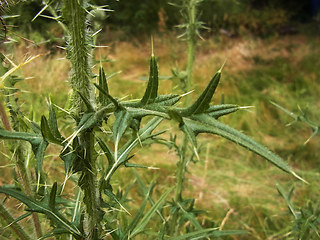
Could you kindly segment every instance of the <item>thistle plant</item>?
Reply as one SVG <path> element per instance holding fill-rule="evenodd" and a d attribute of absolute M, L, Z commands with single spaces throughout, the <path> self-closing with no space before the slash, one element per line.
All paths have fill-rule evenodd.
<path fill-rule="evenodd" d="M 293 217 L 293 226 L 290 230 L 286 235 L 288 239 L 293 239 L 304 240 L 315 239 L 320 238 L 320 233 L 319 229 L 320 225 L 320 214 L 319 201 L 315 202 L 308 200 L 307 204 L 298 210 L 295 208 L 291 201 L 291 198 L 293 194 L 294 188 L 292 186 L 288 193 L 287 193 L 281 185 L 277 184 L 276 187 L 279 193 L 285 201 L 289 210 Z"/>
<path fill-rule="evenodd" d="M 310 120 L 309 119 L 305 113 L 299 107 L 300 113 L 299 115 L 295 113 L 294 113 L 280 105 L 274 102 L 271 102 L 272 104 L 294 119 L 294 121 L 286 125 L 289 126 L 297 122 L 302 122 L 309 126 L 312 130 L 312 134 L 309 137 L 304 143 L 304 145 L 308 143 L 311 139 L 319 133 L 319 125 Z"/>
<path fill-rule="evenodd" d="M 20 201 L 26 206 L 27 213 L 18 218 L 11 226 L 19 239 L 33 239 L 24 230 L 16 232 L 20 225 L 18 221 L 36 212 L 49 220 L 52 230 L 40 238 L 44 239 L 53 236 L 73 239 L 133 239 L 139 235 L 143 238 L 156 236 L 160 239 L 188 239 L 206 237 L 218 237 L 243 233 L 243 231 L 221 231 L 217 228 L 203 228 L 194 216 L 188 213 L 178 200 L 176 205 L 171 205 L 173 210 L 177 205 L 194 226 L 192 231 L 185 230 L 178 234 L 170 230 L 172 218 L 168 216 L 163 207 L 173 188 L 168 188 L 156 201 L 152 197 L 154 182 L 147 188 L 137 175 L 137 180 L 144 196 L 141 205 L 134 216 L 127 215 L 124 220 L 119 210 L 126 211 L 127 192 L 118 192 L 113 179 L 122 167 L 138 168 L 143 166 L 131 162 L 133 150 L 137 147 L 157 143 L 164 131 L 157 130 L 162 122 L 169 121 L 175 122 L 193 149 L 197 149 L 197 136 L 202 133 L 218 135 L 240 145 L 261 156 L 285 172 L 301 179 L 283 159 L 249 137 L 218 120 L 222 116 L 238 111 L 241 107 L 234 104 L 211 105 L 211 100 L 221 79 L 222 67 L 218 70 L 198 98 L 183 107 L 175 106 L 183 97 L 177 94 L 159 95 L 158 67 L 156 58 L 152 52 L 150 60 L 148 84 L 140 99 L 126 101 L 114 96 L 108 86 L 108 77 L 101 66 L 96 77 L 91 71 L 91 63 L 93 47 L 92 34 L 88 29 L 88 13 L 94 7 L 85 0 L 63 0 L 60 20 L 63 20 L 67 30 L 67 57 L 70 61 L 71 69 L 69 81 L 72 92 L 70 109 L 63 109 L 73 121 L 73 134 L 67 137 L 60 131 L 54 104 L 48 101 L 49 116 L 42 116 L 40 122 L 31 121 L 23 123 L 23 127 L 12 130 L 0 128 L 0 138 L 8 141 L 13 140 L 30 145 L 35 162 L 30 179 L 36 186 L 29 195 L 22 186 L 0 186 L 0 193 L 14 198 Z M 60 146 L 59 158 L 64 162 L 64 175 L 77 185 L 73 199 L 66 199 L 63 193 L 65 184 L 57 182 L 54 177 L 46 174 L 43 169 L 44 156 L 49 143 Z M 11 69 L 6 69 L 1 78 L 1 84 L 6 80 L 13 83 L 15 78 Z M 150 231 L 148 225 L 156 215 L 163 224 L 154 224 Z M 14 219 L 8 217 L 10 213 L 0 209 L 2 217 L 8 222 Z M 111 134 L 104 130 L 106 126 L 111 129 Z M 15 110 L 9 113 L 14 116 L 19 110 Z M 23 119 L 23 113 L 19 113 L 19 120 Z M 5 91 L 10 88 L 3 85 Z M 177 199 L 177 191 L 173 198 Z M 149 201 L 150 208 L 146 209 Z"/>

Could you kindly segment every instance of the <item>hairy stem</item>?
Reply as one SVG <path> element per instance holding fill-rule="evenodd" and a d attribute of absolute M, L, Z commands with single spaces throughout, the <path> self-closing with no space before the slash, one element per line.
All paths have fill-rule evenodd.
<path fill-rule="evenodd" d="M 68 57 L 71 63 L 71 73 L 70 84 L 73 91 L 72 106 L 71 110 L 76 121 L 78 124 L 81 118 L 88 110 L 79 94 L 95 106 L 95 101 L 90 80 L 92 75 L 90 67 L 91 66 L 90 62 L 91 58 L 90 53 L 91 49 L 90 44 L 91 37 L 87 29 L 87 16 L 85 8 L 87 4 L 87 0 L 64 0 L 64 7 L 63 12 L 70 37 L 68 45 Z M 78 183 L 84 194 L 83 201 L 86 206 L 87 230 L 87 239 L 97 240 L 102 233 L 101 222 L 103 214 L 100 205 L 100 193 L 98 183 L 96 164 L 96 159 L 97 157 L 94 148 L 95 137 L 94 139 L 93 128 L 77 135 L 83 150 L 82 162 L 85 167 L 82 169 L 82 173 Z"/>
<path fill-rule="evenodd" d="M 27 149 L 24 148 L 28 147 L 25 142 L 19 142 L 18 145 L 16 155 L 16 170 L 21 180 L 20 181 L 23 187 L 26 194 L 30 196 L 34 196 L 34 192 L 32 191 L 31 186 L 32 181 L 25 165 L 25 161 L 28 157 L 26 153 Z M 32 218 L 37 238 L 40 238 L 42 235 L 42 231 L 40 222 L 39 217 L 37 213 L 32 213 Z"/>
<path fill-rule="evenodd" d="M 187 70 L 186 68 L 187 75 L 186 79 L 185 92 L 189 92 L 191 90 L 192 84 L 193 73 L 195 56 L 196 34 L 196 5 L 193 0 L 189 0 L 187 8 L 188 18 L 188 26 L 189 30 L 188 35 L 187 63 Z M 182 202 L 183 181 L 184 182 L 187 159 L 186 152 L 187 154 L 187 145 L 188 141 L 185 135 L 182 143 L 181 154 L 177 167 L 176 177 L 175 200 L 177 202 Z M 191 96 L 189 93 L 186 97 L 185 105 L 188 106 L 191 104 L 192 100 Z"/>
<path fill-rule="evenodd" d="M 187 74 L 185 83 L 185 87 L 184 91 L 187 92 L 191 91 L 194 65 L 195 56 L 196 36 L 196 2 L 193 0 L 189 0 L 187 4 L 188 32 L 187 38 L 188 43 L 187 56 L 187 65 L 186 70 Z M 186 169 L 188 161 L 187 160 L 187 149 L 188 141 L 187 136 L 184 135 L 182 143 L 181 151 L 179 160 L 177 164 L 176 177 L 176 185 L 174 197 L 175 203 L 178 205 L 183 199 L 182 195 Z M 177 210 L 173 216 L 172 223 L 170 227 L 170 234 L 175 234 L 177 227 L 176 228 L 179 215 Z M 189 93 L 186 97 L 185 105 L 188 106 L 192 103 L 192 98 Z"/>
<path fill-rule="evenodd" d="M 72 105 L 71 109 L 76 120 L 78 121 L 86 110 L 86 108 L 79 94 L 79 93 L 90 101 L 93 101 L 94 97 L 92 95 L 92 87 L 90 81 L 92 74 L 90 67 L 90 48 L 90 36 L 87 30 L 86 17 L 86 12 L 85 7 L 88 1 L 84 0 L 64 0 L 64 17 L 66 21 L 68 27 L 70 38 L 68 44 L 68 49 L 67 56 L 71 63 L 71 72 L 70 83 L 73 93 Z"/>
<path fill-rule="evenodd" d="M 86 150 L 84 158 L 85 163 L 86 167 L 86 170 L 82 171 L 82 174 L 79 180 L 79 184 L 82 189 L 84 193 L 84 202 L 86 206 L 88 221 L 88 239 L 99 239 L 99 235 L 101 234 L 101 221 L 103 217 L 103 213 L 100 207 L 100 193 L 98 183 L 96 164 L 96 153 L 94 150 L 94 135 L 90 132 L 83 134 L 82 140 Z"/>
<path fill-rule="evenodd" d="M 4 204 L 0 203 L 0 216 L 3 220 L 3 222 L 9 226 L 17 237 L 21 240 L 30 240 L 32 239 L 23 229 L 17 222 L 14 222 L 14 218 L 12 216 L 3 205 Z"/>

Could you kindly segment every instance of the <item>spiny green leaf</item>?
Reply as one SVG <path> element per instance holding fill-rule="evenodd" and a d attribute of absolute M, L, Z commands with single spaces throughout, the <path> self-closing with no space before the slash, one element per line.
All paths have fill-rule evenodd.
<path fill-rule="evenodd" d="M 56 138 L 53 134 L 50 128 L 47 120 L 45 116 L 42 116 L 41 119 L 41 132 L 43 137 L 50 142 L 60 145 L 64 144 L 63 143 L 63 139 L 59 138 Z"/>
<path fill-rule="evenodd" d="M 118 152 L 117 162 L 115 162 L 112 166 L 111 170 L 109 171 L 107 175 L 104 179 L 109 181 L 115 170 L 125 163 L 130 159 L 129 155 L 132 150 L 141 142 L 142 142 L 148 139 L 163 133 L 163 131 L 159 133 L 156 133 L 152 134 L 152 131 L 159 125 L 162 120 L 161 118 L 156 117 L 151 120 L 142 128 L 137 133 L 138 137 L 133 137 L 128 141 L 124 144 Z"/>
<path fill-rule="evenodd" d="M 77 92 L 85 104 L 87 108 L 88 112 L 94 112 L 94 108 L 88 99 L 87 100 L 80 91 L 77 91 Z"/>
<path fill-rule="evenodd" d="M 131 163 L 127 162 L 123 165 L 125 165 L 125 167 L 140 168 L 148 168 L 146 166 L 139 164 Z M 130 157 L 131 158 L 134 156 Z"/>
<path fill-rule="evenodd" d="M 81 192 L 80 187 L 77 187 L 76 200 L 75 198 L 74 205 L 72 215 L 72 220 L 71 218 L 72 223 L 74 223 L 78 228 L 82 233 L 83 231 L 83 227 L 81 223 L 81 216 L 82 218 L 81 208 L 82 190 Z"/>
<path fill-rule="evenodd" d="M 39 134 L 41 134 L 41 128 L 38 123 L 31 121 L 30 123 L 30 127 L 34 133 Z"/>
<path fill-rule="evenodd" d="M 157 96 L 154 102 L 155 103 L 158 105 L 163 106 L 171 106 L 178 102 L 181 98 L 181 96 L 176 94 L 170 94 L 166 95 L 161 95 Z"/>
<path fill-rule="evenodd" d="M 173 109 L 168 109 L 168 111 L 167 111 L 170 118 L 173 120 L 177 121 L 179 124 L 179 125 L 183 124 L 183 120 L 181 115 L 177 110 Z"/>
<path fill-rule="evenodd" d="M 132 117 L 137 118 L 141 118 L 149 115 L 162 117 L 163 118 L 168 118 L 168 116 L 166 113 L 166 109 L 165 109 L 160 106 L 156 106 L 156 104 L 155 103 L 153 108 L 153 104 L 151 105 L 149 105 L 144 108 L 135 108 L 127 107 L 126 110 L 130 113 Z"/>
<path fill-rule="evenodd" d="M 224 124 L 209 116 L 205 114 L 201 114 L 192 117 L 192 119 L 184 118 L 184 121 L 189 127 L 196 135 L 200 133 L 207 133 L 216 134 L 236 143 L 261 156 L 279 168 L 288 173 L 290 173 L 304 182 L 304 180 L 296 174 L 284 160 L 274 153 L 262 145 L 258 143 L 251 138 L 227 125 Z"/>
<path fill-rule="evenodd" d="M 208 113 L 208 115 L 216 119 L 217 119 L 222 116 L 238 111 L 241 108 L 237 105 L 231 104 L 222 104 L 220 105 L 213 105 L 208 108 L 204 113 Z"/>
<path fill-rule="evenodd" d="M 33 133 L 18 132 L 3 130 L 5 129 L 0 129 L 0 138 L 6 139 L 10 139 L 21 140 L 27 141 L 31 143 L 31 145 L 39 145 L 42 140 L 43 139 L 41 135 Z"/>
<path fill-rule="evenodd" d="M 149 190 L 150 189 L 146 187 L 138 173 L 134 168 L 134 173 L 136 177 L 137 182 L 143 194 L 143 195 L 147 195 Z M 160 217 L 163 223 L 167 222 L 166 221 L 165 218 L 161 212 L 162 211 L 157 210 L 157 213 Z M 155 203 L 153 199 L 152 196 L 149 196 L 149 201 L 152 207 Z"/>
<path fill-rule="evenodd" d="M 107 158 L 109 165 L 110 166 L 112 166 L 113 165 L 115 161 L 114 159 L 114 155 L 110 149 L 102 140 L 103 139 L 97 138 L 97 141 L 103 152 Z"/>
<path fill-rule="evenodd" d="M 71 223 L 63 216 L 59 213 L 55 211 L 54 211 L 42 202 L 39 202 L 30 197 L 23 193 L 14 189 L 2 187 L 0 187 L 0 193 L 3 193 L 8 195 L 22 202 L 29 208 L 28 210 L 33 212 L 37 212 L 45 214 L 46 216 L 56 224 L 71 234 L 77 237 L 81 237 L 82 233 Z"/>
<path fill-rule="evenodd" d="M 159 199 L 144 216 L 139 223 L 132 231 L 130 235 L 132 238 L 143 231 L 153 215 L 160 209 L 164 201 L 172 190 L 173 190 L 173 186 L 172 188 L 168 189 Z"/>
<path fill-rule="evenodd" d="M 117 110 L 120 106 L 117 100 L 115 99 L 100 86 L 95 83 L 94 82 L 94 86 L 97 88 L 98 88 L 99 91 L 108 97 L 111 102 L 113 103 Z"/>
<path fill-rule="evenodd" d="M 45 151 L 48 145 L 48 143 L 47 141 L 43 139 L 43 141 L 41 141 L 39 145 L 32 146 L 33 152 L 35 153 L 36 163 L 36 172 L 39 173 L 42 171 L 42 167 L 44 155 L 45 155 Z"/>
<path fill-rule="evenodd" d="M 152 134 L 152 131 L 159 125 L 162 120 L 161 118 L 157 117 L 156 117 L 151 120 L 142 128 L 138 131 L 138 135 L 139 137 L 132 139 L 122 146 L 120 150 L 118 155 L 119 163 L 120 164 L 124 163 L 127 160 L 130 153 L 133 148 L 139 144 L 139 141 L 143 142 L 144 141 L 149 138 L 159 135 L 159 133 Z"/>
<path fill-rule="evenodd" d="M 179 128 L 184 132 L 187 137 L 188 140 L 191 144 L 194 152 L 197 158 L 198 160 L 199 158 L 199 156 L 197 150 L 197 143 L 196 136 L 193 131 L 193 130 L 188 127 L 189 126 L 185 124 L 182 117 L 180 113 L 174 109 L 169 109 L 168 112 L 168 116 L 169 114 L 170 118 L 178 122 L 179 124 Z"/>
<path fill-rule="evenodd" d="M 64 234 L 68 234 L 69 232 L 62 228 L 56 228 L 54 229 L 48 233 L 47 233 L 40 238 L 36 240 L 41 240 L 46 239 L 51 237 L 55 237 L 55 239 L 59 238 L 57 236 Z M 75 239 L 80 239 L 77 237 L 75 237 Z"/>
<path fill-rule="evenodd" d="M 298 217 L 297 213 L 294 208 L 290 200 L 290 195 L 292 194 L 293 190 L 293 188 L 291 188 L 290 193 L 287 195 L 281 185 L 277 184 L 276 187 L 279 193 L 284 199 L 291 213 L 294 215 L 295 219 L 298 219 Z"/>
<path fill-rule="evenodd" d="M 76 170 L 77 169 L 73 169 L 74 164 L 77 158 L 77 149 L 74 149 L 74 150 L 69 147 L 68 147 L 61 152 L 59 156 L 64 162 L 65 172 L 67 175 L 72 169 L 74 173 Z M 75 139 L 77 139 L 76 137 Z"/>
<path fill-rule="evenodd" d="M 64 139 L 60 133 L 58 129 L 57 121 L 56 116 L 56 114 L 52 104 L 50 101 L 49 108 L 49 118 L 48 123 L 50 130 L 52 134 L 56 139 L 60 139 L 62 142 Z"/>
<path fill-rule="evenodd" d="M 114 113 L 116 119 L 113 125 L 113 135 L 115 144 L 119 144 L 118 143 L 123 135 L 130 124 L 132 119 L 132 115 L 125 109 L 121 109 L 123 110 L 119 110 Z"/>
<path fill-rule="evenodd" d="M 40 171 L 41 171 L 42 167 L 43 158 L 45 153 L 45 151 L 48 145 L 48 143 L 41 135 L 32 133 L 19 132 L 9 131 L 2 129 L 0 129 L 0 138 L 5 139 L 11 139 L 28 141 L 31 144 L 33 152 L 35 156 L 36 160 L 36 170 L 38 175 Z"/>
<path fill-rule="evenodd" d="M 109 94 L 109 91 L 106 76 L 104 70 L 101 65 L 99 72 L 99 85 L 105 92 Z M 108 104 L 109 103 L 108 98 L 103 92 L 99 91 L 99 94 L 98 99 L 101 105 L 104 106 Z"/>
<path fill-rule="evenodd" d="M 180 129 L 184 132 L 187 137 L 188 141 L 191 143 L 193 152 L 194 152 L 198 160 L 200 159 L 197 151 L 197 141 L 196 136 L 192 130 L 192 128 L 191 130 L 187 124 L 182 124 L 180 127 Z"/>
<path fill-rule="evenodd" d="M 192 224 L 195 227 L 199 230 L 202 230 L 203 229 L 198 221 L 192 212 L 188 212 L 186 209 L 184 209 L 182 205 L 178 202 L 178 204 L 183 213 L 183 216 L 187 218 Z"/>
<path fill-rule="evenodd" d="M 73 133 L 76 134 L 86 131 L 99 125 L 103 118 L 111 111 L 113 111 L 114 110 L 109 108 L 111 107 L 102 107 L 102 108 L 98 110 L 95 112 L 85 113 L 80 120 L 80 121 L 77 127 L 77 132 Z"/>
<path fill-rule="evenodd" d="M 298 121 L 299 117 L 298 115 L 290 111 L 278 104 L 272 101 L 271 102 L 272 104 L 276 106 L 276 107 L 280 109 L 290 116 L 296 121 Z"/>
<path fill-rule="evenodd" d="M 24 214 L 17 218 L 12 222 L 9 224 L 11 225 L 20 221 L 30 216 L 31 215 L 33 214 L 30 212 L 28 212 Z"/>
<path fill-rule="evenodd" d="M 155 185 L 156 184 L 151 184 L 148 190 L 142 203 L 141 204 L 139 209 L 135 216 L 129 225 L 126 229 L 126 231 L 121 239 L 125 240 L 126 239 L 134 237 L 131 232 L 134 232 L 140 220 L 144 215 L 145 214 L 143 214 L 149 198 Z"/>
<path fill-rule="evenodd" d="M 149 79 L 147 87 L 144 95 L 142 99 L 141 100 L 141 104 L 144 105 L 154 102 L 157 96 L 158 92 L 158 69 L 156 60 L 154 55 L 152 55 L 150 61 L 150 68 Z"/>
<path fill-rule="evenodd" d="M 57 182 L 55 182 L 52 187 L 51 190 L 49 200 L 49 208 L 53 210 L 54 212 L 55 208 L 56 200 L 57 186 Z"/>
<path fill-rule="evenodd" d="M 194 103 L 194 104 L 187 108 L 180 113 L 184 116 L 190 116 L 194 114 L 199 114 L 204 112 L 209 108 L 211 100 L 219 83 L 221 75 L 222 68 L 221 67 L 211 80 L 206 88 L 200 96 Z"/>

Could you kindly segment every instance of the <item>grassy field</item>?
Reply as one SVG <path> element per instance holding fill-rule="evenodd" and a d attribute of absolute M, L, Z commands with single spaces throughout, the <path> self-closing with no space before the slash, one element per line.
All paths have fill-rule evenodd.
<path fill-rule="evenodd" d="M 317 202 L 320 191 L 319 179 L 320 175 L 319 161 L 320 157 L 319 134 L 304 144 L 312 133 L 312 129 L 304 123 L 299 122 L 286 127 L 293 119 L 270 102 L 275 102 L 299 115 L 301 110 L 311 121 L 320 124 L 320 60 L 320 38 L 297 35 L 266 39 L 241 38 L 233 39 L 220 37 L 208 39 L 199 42 L 195 64 L 193 97 L 197 97 L 218 68 L 226 61 L 221 82 L 214 100 L 219 103 L 223 97 L 225 103 L 232 103 L 252 107 L 223 118 L 223 121 L 240 130 L 267 146 L 281 156 L 293 167 L 295 171 L 311 184 L 306 184 L 295 179 L 268 163 L 263 159 L 224 139 L 205 135 L 201 136 L 200 162 L 190 163 L 186 191 L 186 195 L 196 199 L 196 206 L 207 211 L 203 218 L 204 224 L 219 226 L 224 219 L 223 229 L 246 229 L 250 235 L 234 237 L 230 239 L 286 239 L 286 234 L 291 231 L 293 219 L 283 198 L 279 195 L 275 186 L 280 183 L 288 192 L 290 187 L 295 186 L 292 202 L 298 210 L 310 201 Z M 14 48 L 14 60 L 17 64 L 30 55 L 44 54 L 20 70 L 26 80 L 18 85 L 23 90 L 19 95 L 22 110 L 27 113 L 32 111 L 34 119 L 39 121 L 42 114 L 47 114 L 47 99 L 50 94 L 53 102 L 59 106 L 64 107 L 68 96 L 68 79 L 69 64 L 64 58 L 64 52 L 57 49 L 51 52 L 44 47 L 28 47 L 23 44 Z M 107 74 L 122 71 L 109 80 L 111 95 L 130 99 L 140 97 L 146 82 L 144 77 L 148 75 L 148 60 L 151 53 L 151 45 L 148 39 L 136 39 L 130 42 L 111 41 L 108 48 L 96 49 L 97 67 L 101 58 Z M 186 60 L 186 45 L 171 35 L 163 35 L 154 37 L 154 50 L 159 62 L 159 74 L 164 77 L 160 84 L 160 91 L 163 95 L 172 91 L 180 93 L 177 80 L 170 78 L 172 69 L 184 69 Z M 136 163 L 142 163 L 155 169 L 138 170 L 146 183 L 158 176 L 158 191 L 174 183 L 174 174 L 177 158 L 174 152 L 157 145 L 150 148 L 140 148 L 132 161 Z M 62 165 L 57 159 L 55 149 L 49 149 L 45 164 L 46 171 L 57 172 L 57 179 L 63 180 L 63 174 L 58 172 Z M 124 169 L 117 177 L 120 189 L 128 185 L 133 174 L 128 169 Z M 2 167 L 0 176 L 8 176 L 8 167 Z M 9 160 L 2 158 L 1 166 L 10 164 Z M 2 183 L 11 183 L 7 179 L 1 178 Z M 168 132 L 175 132 L 168 123 Z M 133 210 L 137 200 L 133 200 Z M 69 134 L 66 126 L 65 135 Z"/>

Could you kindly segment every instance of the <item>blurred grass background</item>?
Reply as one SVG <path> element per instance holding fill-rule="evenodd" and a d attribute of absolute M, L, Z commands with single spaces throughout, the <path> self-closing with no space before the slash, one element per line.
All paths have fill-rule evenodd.
<path fill-rule="evenodd" d="M 274 29 L 271 34 L 265 29 L 267 36 L 251 28 L 235 33 L 236 26 L 226 22 L 217 29 L 230 26 L 229 31 L 236 36 L 229 36 L 218 32 L 206 35 L 204 41 L 198 42 L 194 74 L 193 98 L 198 96 L 216 71 L 226 61 L 221 83 L 214 98 L 214 103 L 219 103 L 223 97 L 225 103 L 233 103 L 254 108 L 239 111 L 221 119 L 233 127 L 242 131 L 280 155 L 293 167 L 295 171 L 311 184 L 305 184 L 284 173 L 261 158 L 232 143 L 217 137 L 202 135 L 200 141 L 202 145 L 199 162 L 190 164 L 185 195 L 196 199 L 196 206 L 208 212 L 203 218 L 203 224 L 220 224 L 230 210 L 223 229 L 247 229 L 251 235 L 233 237 L 229 239 L 286 239 L 285 234 L 291 230 L 293 220 L 282 197 L 278 193 L 275 186 L 278 182 L 287 189 L 294 185 L 293 204 L 299 209 L 310 201 L 317 202 L 319 197 L 320 157 L 319 134 L 303 145 L 312 133 L 312 129 L 302 122 L 287 126 L 293 119 L 269 102 L 273 101 L 299 115 L 300 108 L 309 119 L 318 124 L 320 120 L 320 60 L 320 41 L 319 32 L 314 33 L 315 26 L 309 24 L 299 25 L 300 32 L 292 35 L 283 35 Z M 30 114 L 38 122 L 43 114 L 47 115 L 47 101 L 49 94 L 53 102 L 59 106 L 64 107 L 68 96 L 68 79 L 69 64 L 63 51 L 56 48 L 54 44 L 62 44 L 61 40 L 48 45 L 36 44 L 21 40 L 18 44 L 2 46 L 7 55 L 17 63 L 21 62 L 29 56 L 44 54 L 24 67 L 19 74 L 27 79 L 18 85 L 21 90 L 19 97 L 20 108 L 26 115 Z M 148 63 L 151 52 L 151 46 L 148 34 L 133 37 L 122 30 L 104 29 L 99 38 L 100 43 L 110 47 L 97 49 L 95 53 L 97 61 L 95 73 L 101 61 L 107 74 L 122 71 L 108 81 L 111 95 L 128 99 L 142 97 L 146 83 L 144 77 L 148 75 Z M 139 149 L 132 161 L 156 168 L 138 171 L 147 184 L 157 175 L 158 192 L 174 183 L 174 172 L 177 159 L 175 153 L 160 145 L 156 145 Z M 184 69 L 186 61 L 186 44 L 177 39 L 174 31 L 162 31 L 154 34 L 154 51 L 159 63 L 159 75 L 164 76 L 172 76 L 171 69 Z M 60 170 L 64 167 L 54 148 L 50 148 L 45 163 L 45 170 L 55 174 L 62 182 L 64 177 Z M 3 156 L 1 160 L 1 182 L 5 184 L 12 183 L 10 176 L 12 167 L 10 160 Z M 178 81 L 165 78 L 160 82 L 160 94 L 179 92 Z M 130 184 L 134 175 L 129 169 L 123 169 L 114 181 L 119 181 L 119 188 L 123 189 Z M 29 38 L 39 43 L 43 36 L 31 31 Z M 60 35 L 56 25 L 49 25 L 49 32 Z M 132 206 L 139 206 L 139 200 L 132 198 Z M 66 121 L 65 137 L 70 134 Z M 168 123 L 169 132 L 175 132 Z"/>

